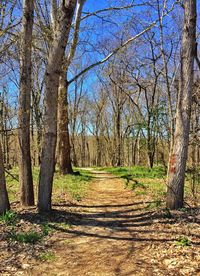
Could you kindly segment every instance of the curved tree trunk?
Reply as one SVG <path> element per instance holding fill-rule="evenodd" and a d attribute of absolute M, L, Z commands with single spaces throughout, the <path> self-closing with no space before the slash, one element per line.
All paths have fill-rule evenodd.
<path fill-rule="evenodd" d="M 189 136 L 190 123 L 191 111 L 192 100 L 193 80 L 193 76 L 194 58 L 196 43 L 196 0 L 185 0 L 184 3 L 185 13 L 184 22 L 184 26 L 182 42 L 181 65 L 181 72 L 180 89 L 178 98 L 176 118 L 176 128 L 174 138 L 174 143 L 172 152 L 169 164 L 168 177 L 167 205 L 168 208 L 173 209 L 178 209 L 183 207 L 184 197 L 184 189 L 185 171 L 188 152 Z"/>
<path fill-rule="evenodd" d="M 32 64 L 31 60 L 32 48 L 32 36 L 33 22 L 34 4 L 34 0 L 24 0 L 22 27 L 23 26 L 21 46 L 21 51 L 20 64 L 21 68 L 20 75 L 20 83 L 19 106 L 18 118 L 19 122 L 19 160 L 20 176 L 21 198 L 21 204 L 27 206 L 34 205 L 34 194 L 32 172 L 31 160 L 30 143 L 30 111 L 31 91 L 32 87 L 31 80 Z"/>
<path fill-rule="evenodd" d="M 6 187 L 5 174 L 4 170 L 3 157 L 1 143 L 0 141 L 0 214 L 7 212 L 5 211 L 10 209 L 10 206 L 7 192 Z"/>

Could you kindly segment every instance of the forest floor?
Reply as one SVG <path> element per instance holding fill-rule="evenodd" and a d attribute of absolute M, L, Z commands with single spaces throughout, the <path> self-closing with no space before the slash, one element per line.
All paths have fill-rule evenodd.
<path fill-rule="evenodd" d="M 82 276 L 86 275 L 97 276 L 157 275 L 200 275 L 200 210 L 196 209 L 170 212 L 164 208 L 157 208 L 157 204 L 148 194 L 132 190 L 126 187 L 123 179 L 104 171 L 90 171 L 93 177 L 86 195 L 81 201 L 72 202 L 59 200 L 54 206 L 51 214 L 38 215 L 35 207 L 20 211 L 17 206 L 13 206 L 18 216 L 17 226 L 0 224 L 1 235 L 0 240 L 0 275 L 15 275 Z M 39 235 L 37 243 L 23 243 L 23 238 L 18 231 L 23 228 L 27 231 L 31 229 L 32 237 L 37 239 L 36 231 L 41 232 L 42 240 Z M 12 233 L 14 227 L 18 227 L 15 231 L 8 240 L 9 233 Z"/>

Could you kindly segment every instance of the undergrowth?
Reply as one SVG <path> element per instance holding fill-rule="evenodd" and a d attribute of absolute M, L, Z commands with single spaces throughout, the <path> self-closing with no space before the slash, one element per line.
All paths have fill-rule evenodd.
<path fill-rule="evenodd" d="M 155 167 L 152 169 L 142 166 L 140 167 L 137 166 L 133 167 L 122 167 L 106 168 L 103 169 L 113 174 L 120 178 L 122 178 L 125 182 L 125 188 L 129 188 L 134 192 L 134 196 L 143 197 L 150 197 L 150 201 L 151 199 L 153 203 L 149 203 L 146 208 L 149 209 L 157 208 L 161 207 L 164 199 L 166 195 L 166 191 L 165 178 L 166 176 L 164 168 L 160 166 Z"/>
<path fill-rule="evenodd" d="M 183 246 L 190 246 L 191 244 L 191 240 L 188 239 L 190 238 L 183 236 L 182 236 L 178 238 L 176 242 L 176 245 Z"/>
<path fill-rule="evenodd" d="M 113 174 L 125 180 L 127 184 L 124 184 L 134 191 L 134 195 L 139 196 L 148 196 L 155 201 L 164 200 L 166 196 L 166 189 L 167 191 L 166 182 L 167 177 L 165 168 L 161 166 L 154 166 L 152 169 L 148 167 L 144 166 L 135 166 L 133 167 L 116 167 L 100 168 L 100 170 L 104 170 Z M 186 172 L 185 193 L 185 201 L 191 203 L 191 201 L 194 206 L 198 205 L 200 193 L 199 173 L 195 175 L 195 186 L 194 183 L 194 176 L 192 179 L 191 173 L 188 169 Z"/>
<path fill-rule="evenodd" d="M 88 171 L 80 170 L 80 175 L 62 175 L 57 171 L 56 171 L 54 176 L 53 193 L 53 199 L 56 200 L 60 199 L 65 194 L 73 199 L 80 202 L 85 195 L 88 188 L 88 185 L 92 177 Z M 7 188 L 8 192 L 9 198 L 11 202 L 17 200 L 19 197 L 19 189 L 20 191 L 19 183 L 18 178 L 19 180 L 19 171 L 17 167 L 9 171 L 10 174 L 6 173 Z M 35 190 L 35 194 L 37 198 L 37 187 L 39 172 L 39 168 L 34 166 L 33 171 L 33 178 Z M 75 171 L 77 171 L 76 168 Z"/>
<path fill-rule="evenodd" d="M 44 235 L 35 231 L 23 232 L 19 232 L 18 234 L 15 230 L 10 233 L 9 238 L 11 240 L 16 241 L 20 243 L 25 243 L 34 244 L 39 241 L 41 241 L 41 240 L 44 236 Z"/>
<path fill-rule="evenodd" d="M 38 258 L 40 261 L 54 261 L 56 258 L 55 253 L 54 253 L 50 251 L 46 252 L 44 252 L 39 255 Z"/>
<path fill-rule="evenodd" d="M 0 215 L 0 222 L 2 222 L 6 224 L 7 225 L 15 225 L 17 221 L 17 214 L 14 212 L 10 210 L 8 211 L 7 211 L 2 215 Z"/>
<path fill-rule="evenodd" d="M 157 178 L 159 179 L 163 179 L 166 175 L 164 168 L 161 166 L 155 166 L 155 167 L 151 169 L 147 167 L 143 166 L 135 166 L 133 167 L 114 167 L 102 168 L 102 170 L 106 170 L 106 171 L 114 174 L 118 176 L 130 175 L 134 178 L 148 178 L 153 179 Z"/>

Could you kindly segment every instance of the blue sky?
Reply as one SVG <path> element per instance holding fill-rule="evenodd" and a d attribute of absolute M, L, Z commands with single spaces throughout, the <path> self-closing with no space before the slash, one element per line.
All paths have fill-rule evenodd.
<path fill-rule="evenodd" d="M 128 15 L 125 11 L 121 11 L 118 13 L 118 17 L 113 20 L 117 22 L 113 23 L 114 24 L 104 22 L 96 17 L 91 17 L 85 24 L 94 24 L 94 32 L 93 29 L 89 32 L 89 42 L 97 48 L 99 47 L 100 51 L 92 51 L 88 45 L 88 49 L 91 50 L 86 56 L 86 58 L 83 58 L 83 64 L 86 59 L 88 64 L 100 59 L 107 54 L 112 47 L 112 42 L 114 49 L 116 44 L 117 39 L 115 35 L 118 29 L 120 36 L 123 31 L 123 24 L 129 16 L 133 16 L 132 12 L 136 13 L 140 13 L 143 9 L 140 7 L 135 7 Z M 105 0 L 101 0 L 97 1 L 93 0 L 87 0 L 84 7 L 84 11 L 90 11 L 90 12 L 94 11 L 108 7 L 112 4 L 113 5 L 118 2 L 117 6 L 120 6 L 120 2 L 124 5 L 129 4 L 134 1 L 128 0 L 123 1 L 119 0 L 115 1 Z M 85 87 L 91 87 L 95 83 L 96 79 L 96 72 L 99 70 L 96 68 L 91 73 L 90 71 L 90 76 L 85 83 Z M 98 43 L 104 39 L 108 39 L 108 43 L 110 43 L 109 47 L 105 43 L 105 49 L 101 49 Z M 146 20 L 145 16 L 141 16 L 141 22 L 147 23 L 152 21 L 150 19 Z M 133 21 L 132 23 L 133 27 L 136 24 L 139 29 L 143 28 L 142 24 Z M 17 89 L 10 82 L 9 85 L 12 91 Z M 131 33 L 135 33 L 138 31 L 133 29 Z M 141 3 L 139 0 L 134 2 Z M 170 3 L 174 0 L 169 0 Z M 19 16 L 18 11 L 16 16 Z M 104 12 L 103 16 L 107 15 Z M 200 5 L 199 1 L 196 2 Z M 77 52 L 81 50 L 79 48 Z M 83 35 L 85 35 L 86 31 Z M 170 24 L 170 22 L 167 23 Z"/>
<path fill-rule="evenodd" d="M 85 4 L 85 9 L 88 8 L 90 9 L 88 10 L 94 11 L 98 9 L 104 8 L 106 5 L 106 1 L 104 0 L 97 1 L 93 0 L 87 0 Z"/>
<path fill-rule="evenodd" d="M 114 48 L 119 45 L 122 34 L 124 33 L 124 37 L 123 41 L 142 30 L 143 30 L 144 26 L 149 24 L 157 18 L 157 12 L 151 10 L 151 17 L 145 19 L 145 14 L 149 8 L 145 7 L 135 7 L 129 11 L 124 10 L 117 13 L 117 17 L 112 17 L 117 24 L 111 24 L 103 23 L 103 20 L 99 19 L 95 16 L 88 19 L 88 24 L 94 21 L 95 23 L 95 28 L 91 30 L 90 37 L 90 42 L 94 45 L 104 39 L 108 39 L 108 45 L 105 44 L 105 49 L 100 49 L 100 51 L 94 51 L 88 54 L 87 53 L 82 60 L 83 64 L 85 59 L 90 61 L 90 64 L 104 57 Z M 90 11 L 90 12 L 109 7 L 110 3 L 117 6 L 131 4 L 132 1 L 121 1 L 122 4 L 118 3 L 104 0 L 101 1 L 87 0 L 84 7 L 84 11 Z M 98 68 L 93 69 L 95 70 L 90 71 L 89 76 L 85 82 L 85 87 L 90 89 L 95 83 L 97 79 L 95 74 L 98 72 Z M 124 28 L 126 21 L 131 21 L 132 19 L 132 23 L 128 23 L 134 26 L 133 28 L 129 27 L 129 31 L 128 37 Z M 134 21 L 134 13 L 137 18 L 135 23 Z M 135 3 L 142 3 L 142 1 L 135 1 Z M 106 16 L 106 12 L 100 15 L 102 16 Z M 80 41 L 83 35 L 85 34 L 80 34 Z M 174 0 L 169 0 L 169 7 L 170 3 Z M 141 23 L 139 23 L 138 18 L 140 19 Z M 120 37 L 116 38 L 116 34 Z M 135 25 L 137 27 L 135 30 Z M 77 48 L 77 53 L 79 50 Z"/>

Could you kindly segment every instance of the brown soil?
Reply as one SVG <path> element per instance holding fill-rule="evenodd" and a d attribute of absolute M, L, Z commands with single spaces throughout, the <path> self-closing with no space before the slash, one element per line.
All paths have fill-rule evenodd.
<path fill-rule="evenodd" d="M 4 270 L 1 275 L 19 275 L 80 276 L 89 275 L 93 276 L 130 275 L 195 275 L 200 275 L 200 246 L 199 225 L 197 220 L 192 216 L 187 216 L 180 212 L 173 213 L 173 218 L 167 218 L 165 210 L 146 209 L 148 203 L 145 196 L 134 196 L 133 191 L 126 189 L 122 180 L 104 172 L 93 172 L 96 178 L 92 184 L 86 198 L 77 204 L 67 204 L 63 203 L 56 206 L 54 211 L 48 218 L 52 223 L 57 222 L 54 226 L 54 230 L 46 240 L 44 248 L 40 247 L 36 250 L 49 250 L 54 253 L 55 257 L 51 260 L 43 261 L 33 257 L 29 247 L 26 255 L 20 261 L 24 263 L 19 266 L 19 251 L 15 256 L 18 260 L 18 267 L 12 271 L 11 267 Z M 35 212 L 35 210 L 31 210 L 22 212 L 21 217 L 23 221 L 40 224 L 42 219 Z M 191 246 L 177 246 L 177 239 L 181 236 L 187 236 L 192 242 Z M 65 227 L 63 223 L 68 223 L 69 227 Z"/>

